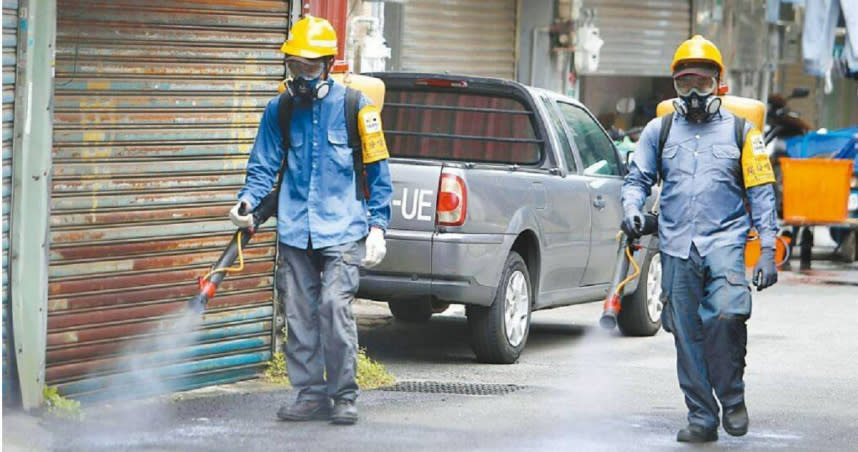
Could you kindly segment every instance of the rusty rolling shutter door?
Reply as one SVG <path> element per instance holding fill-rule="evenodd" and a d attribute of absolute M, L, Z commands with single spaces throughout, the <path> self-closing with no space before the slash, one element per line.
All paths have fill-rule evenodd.
<path fill-rule="evenodd" d="M 147 371 L 170 383 L 158 389 L 176 390 L 253 377 L 270 357 L 273 303 L 274 228 L 268 225 L 245 251 L 245 271 L 227 278 L 210 306 L 196 341 L 177 350 L 151 344 L 179 314 L 186 300 L 197 290 L 195 278 L 205 273 L 225 247 L 234 229 L 226 216 L 244 179 L 244 169 L 260 116 L 285 72 L 279 47 L 286 38 L 288 5 L 285 1 L 247 0 L 107 1 L 59 0 L 58 14 L 47 366 L 47 384 L 58 385 L 62 393 L 82 398 L 98 398 L 109 385 L 122 383 L 130 361 L 146 363 Z"/>
<path fill-rule="evenodd" d="M 2 9 L 2 149 L 2 341 L 2 361 L 3 395 L 4 404 L 14 399 L 14 393 L 17 383 L 12 342 L 12 330 L 9 287 L 8 260 L 12 181 L 12 149 L 13 141 L 17 38 L 18 2 L 13 0 L 3 0 Z"/>

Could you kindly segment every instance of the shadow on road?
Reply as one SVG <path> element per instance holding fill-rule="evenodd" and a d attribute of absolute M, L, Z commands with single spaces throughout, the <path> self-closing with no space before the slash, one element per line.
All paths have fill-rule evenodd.
<path fill-rule="evenodd" d="M 423 324 L 407 323 L 391 319 L 385 322 L 374 321 L 368 322 L 359 321 L 359 337 L 361 346 L 366 348 L 369 355 L 381 360 L 393 358 L 405 362 L 444 363 L 457 363 L 472 364 L 476 359 L 470 347 L 470 335 L 466 317 L 445 315 L 433 317 L 429 322 Z M 591 327 L 557 322 L 533 320 L 526 347 L 529 353 L 549 349 L 571 346 L 587 334 Z"/>

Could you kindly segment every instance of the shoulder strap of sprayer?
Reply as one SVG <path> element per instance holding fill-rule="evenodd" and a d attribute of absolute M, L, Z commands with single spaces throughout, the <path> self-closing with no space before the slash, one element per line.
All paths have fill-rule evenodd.
<path fill-rule="evenodd" d="M 744 148 L 745 140 L 746 136 L 744 131 L 746 124 L 746 119 L 741 117 L 737 115 L 734 115 L 734 133 L 735 141 L 741 153 Z"/>
<path fill-rule="evenodd" d="M 746 119 L 734 114 L 734 138 L 739 150 L 739 159 L 741 164 L 742 158 L 742 153 L 744 149 L 746 135 L 745 132 Z M 744 190 L 744 171 L 741 168 L 739 171 L 740 185 Z M 745 200 L 746 204 L 748 203 L 747 197 Z"/>
<path fill-rule="evenodd" d="M 674 113 L 672 112 L 662 117 L 658 143 L 656 164 L 657 166 L 657 176 L 658 181 L 662 179 L 662 157 L 664 148 L 668 138 L 673 123 Z M 744 131 L 746 123 L 746 119 L 734 114 L 734 139 L 741 153 L 744 147 L 745 141 L 745 135 Z"/>
<path fill-rule="evenodd" d="M 352 151 L 353 161 L 355 176 L 356 197 L 359 201 L 367 198 L 366 178 L 363 159 L 362 141 L 360 137 L 358 128 L 359 114 L 359 108 L 361 93 L 357 90 L 346 86 L 345 105 L 345 119 L 348 135 L 348 145 Z"/>
<path fill-rule="evenodd" d="M 656 163 L 657 169 L 656 179 L 659 183 L 662 179 L 662 155 L 666 143 L 673 123 L 674 113 L 672 112 L 662 117 L 658 143 Z"/>
<path fill-rule="evenodd" d="M 344 109 L 348 138 L 348 146 L 352 149 L 356 186 L 356 195 L 358 200 L 366 199 L 366 189 L 362 145 L 358 129 L 358 117 L 361 92 L 346 86 L 345 105 Z M 290 146 L 290 135 L 293 104 L 293 99 L 288 90 L 281 94 L 278 107 L 278 123 L 281 134 L 284 153 L 275 189 L 280 190 L 288 163 L 288 157 Z"/>
<path fill-rule="evenodd" d="M 279 191 L 283 181 L 286 169 L 288 166 L 288 158 L 290 147 L 290 135 L 293 100 L 293 98 L 287 89 L 280 96 L 278 107 L 278 123 L 282 138 L 283 152 L 283 157 L 280 168 L 278 172 L 278 178 L 276 184 L 276 191 Z"/>

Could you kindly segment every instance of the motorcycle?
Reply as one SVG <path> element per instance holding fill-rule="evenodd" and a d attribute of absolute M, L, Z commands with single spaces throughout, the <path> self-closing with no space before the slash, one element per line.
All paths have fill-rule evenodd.
<path fill-rule="evenodd" d="M 810 91 L 805 88 L 795 88 L 789 96 L 785 97 L 778 94 L 770 95 L 767 101 L 766 123 L 763 133 L 764 140 L 776 181 L 775 188 L 776 202 L 778 217 L 783 217 L 783 181 L 781 167 L 779 159 L 783 157 L 788 157 L 786 140 L 795 137 L 806 134 L 811 128 L 810 124 L 803 120 L 797 112 L 790 109 L 788 105 L 788 100 L 807 97 Z"/>
<path fill-rule="evenodd" d="M 824 149 L 806 155 L 802 152 L 798 153 L 798 157 L 837 158 L 849 147 L 848 139 L 845 147 L 840 141 L 829 139 L 839 135 L 850 136 L 854 132 L 850 129 L 828 132 L 822 130 L 817 133 L 811 132 L 812 126 L 800 117 L 799 113 L 789 108 L 788 101 L 793 99 L 807 97 L 810 92 L 804 88 L 796 88 L 787 98 L 777 94 L 769 96 L 764 135 L 764 140 L 776 180 L 775 191 L 778 217 L 783 218 L 783 178 L 780 161 L 782 157 L 796 157 L 798 146 L 804 138 L 816 143 L 819 137 L 828 137 Z M 858 260 L 858 232 L 853 228 L 831 227 L 830 231 L 832 238 L 838 245 L 836 252 L 840 259 L 847 262 Z M 801 263 L 802 270 L 810 267 L 810 254 L 813 243 L 813 230 L 808 227 L 793 227 L 785 234 L 794 238 L 791 245 L 802 244 Z M 853 218 L 858 217 L 858 165 L 852 179 L 849 212 Z"/>

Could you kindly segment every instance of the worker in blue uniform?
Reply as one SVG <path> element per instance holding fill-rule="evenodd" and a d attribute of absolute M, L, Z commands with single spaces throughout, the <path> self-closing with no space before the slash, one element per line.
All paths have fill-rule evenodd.
<path fill-rule="evenodd" d="M 306 16 L 295 24 L 282 48 L 291 78 L 286 95 L 271 100 L 264 111 L 247 166 L 246 183 L 238 194 L 239 201 L 230 212 L 230 218 L 237 227 L 252 227 L 251 210 L 272 190 L 282 170 L 277 222 L 279 252 L 275 281 L 287 325 L 286 360 L 289 378 L 297 393 L 297 401 L 282 407 L 276 414 L 283 421 L 328 420 L 336 424 L 354 424 L 358 418 L 355 402 L 358 395 L 356 373 L 358 349 L 357 332 L 352 306 L 358 287 L 360 266 L 371 267 L 380 263 L 386 252 L 384 233 L 389 223 L 392 185 L 378 107 L 361 94 L 356 105 L 356 119 L 360 137 L 360 150 L 356 151 L 347 126 L 347 88 L 328 77 L 338 48 L 336 32 L 327 20 Z"/>
<path fill-rule="evenodd" d="M 678 431 L 677 440 L 681 442 L 707 442 L 716 440 L 719 423 L 719 400 L 723 413 L 723 425 L 728 434 L 740 437 L 748 431 L 748 415 L 745 400 L 744 373 L 747 337 L 746 322 L 751 314 L 751 290 L 745 275 L 744 252 L 747 237 L 752 224 L 761 236 L 762 254 L 753 272 L 753 279 L 759 291 L 777 282 L 775 259 L 776 214 L 773 186 L 774 178 L 760 132 L 722 107 L 717 91 L 725 71 L 720 52 L 714 44 L 700 36 L 695 36 L 678 46 L 671 68 L 678 97 L 674 104 L 675 112 L 665 124 L 661 118 L 652 120 L 643 131 L 622 191 L 624 212 L 623 231 L 632 238 L 640 234 L 643 223 L 642 207 L 653 185 L 662 180 L 659 223 L 659 243 L 663 264 L 662 297 L 666 304 L 662 315 L 663 325 L 675 338 L 678 378 L 688 409 L 688 426 Z"/>

